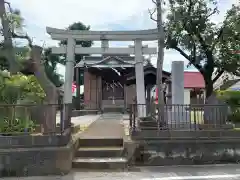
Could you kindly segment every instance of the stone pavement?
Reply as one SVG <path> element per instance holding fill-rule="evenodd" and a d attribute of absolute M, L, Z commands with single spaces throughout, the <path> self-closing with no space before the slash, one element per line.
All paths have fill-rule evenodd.
<path fill-rule="evenodd" d="M 110 139 L 119 138 L 123 137 L 124 133 L 123 125 L 121 123 L 122 118 L 122 114 L 108 113 L 104 114 L 102 114 L 98 120 L 93 123 L 89 126 L 87 130 L 82 133 L 81 138 L 87 138 L 91 139 L 96 138 L 108 138 Z"/>
<path fill-rule="evenodd" d="M 85 128 L 87 127 L 101 117 L 99 116 L 101 115 L 83 115 L 85 116 L 81 116 L 73 117 L 71 118 L 71 122 L 75 125 L 81 125 L 81 127 Z M 56 118 L 56 122 L 59 123 L 60 123 L 60 114 L 57 114 Z"/>
<path fill-rule="evenodd" d="M 68 175 L 64 176 L 58 176 L 38 177 L 6 178 L 0 178 L 0 179 L 13 180 L 110 180 L 108 179 L 117 180 L 134 180 L 132 179 L 139 180 L 235 180 L 240 180 L 240 165 L 204 165 L 202 166 L 183 166 L 149 167 L 143 167 L 135 168 L 134 170 L 126 172 L 112 172 L 108 171 L 94 172 L 72 172 Z"/>

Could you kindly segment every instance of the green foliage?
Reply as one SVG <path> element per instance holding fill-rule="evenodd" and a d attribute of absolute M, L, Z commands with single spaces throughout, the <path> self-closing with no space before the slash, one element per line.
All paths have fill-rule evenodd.
<path fill-rule="evenodd" d="M 217 94 L 218 98 L 224 101 L 230 106 L 231 112 L 229 116 L 229 118 L 231 121 L 237 123 L 235 122 L 240 122 L 240 91 L 232 91 L 226 90 L 228 91 L 218 91 Z"/>
<path fill-rule="evenodd" d="M 29 77 L 19 74 L 11 76 L 8 77 L 4 77 L 3 75 L 0 75 L 0 103 L 5 104 L 15 104 L 19 102 L 20 101 L 27 101 L 33 103 L 41 102 L 45 96 L 45 94 L 43 90 L 39 84 L 34 76 L 27 76 Z"/>
<path fill-rule="evenodd" d="M 240 51 L 240 6 L 233 5 L 231 9 L 228 12 L 225 20 L 224 23 L 225 26 L 223 30 L 223 34 L 220 39 L 216 46 L 216 55 L 217 57 L 215 61 L 216 65 L 222 67 L 226 71 L 233 73 L 235 75 L 239 76 L 240 74 L 240 54 L 236 53 Z"/>
<path fill-rule="evenodd" d="M 47 48 L 49 49 L 45 49 L 44 54 L 44 58 L 45 62 L 44 60 L 45 71 L 49 79 L 56 87 L 60 87 L 63 83 L 62 79 L 61 81 L 61 77 L 60 75 L 56 73 L 56 70 L 57 64 L 61 62 L 61 60 L 59 56 L 57 55 L 52 54 L 51 52 L 51 48 Z"/>
<path fill-rule="evenodd" d="M 9 28 L 17 30 L 22 30 L 24 18 L 23 20 L 20 10 L 16 9 L 12 10 L 10 10 L 12 11 L 7 13 L 8 19 L 10 23 L 11 27 Z"/>
<path fill-rule="evenodd" d="M 0 133 L 8 133 L 6 134 L 12 133 L 9 135 L 11 135 L 15 133 L 27 132 L 30 133 L 34 132 L 36 125 L 32 120 L 28 119 L 17 119 L 11 120 L 7 118 L 3 119 L 0 119 Z"/>
<path fill-rule="evenodd" d="M 5 72 L 1 72 L 0 77 L 0 105 L 1 103 L 0 110 L 0 133 L 11 132 L 33 132 L 35 126 L 34 122 L 30 118 L 31 108 L 27 107 L 21 104 L 30 104 L 41 103 L 45 97 L 45 93 L 39 84 L 34 76 L 26 76 L 19 74 L 10 76 Z"/>
<path fill-rule="evenodd" d="M 228 105 L 233 106 L 240 106 L 240 91 L 235 91 L 227 90 L 225 91 L 218 91 L 217 94 L 218 98 L 219 98 L 225 101 Z"/>

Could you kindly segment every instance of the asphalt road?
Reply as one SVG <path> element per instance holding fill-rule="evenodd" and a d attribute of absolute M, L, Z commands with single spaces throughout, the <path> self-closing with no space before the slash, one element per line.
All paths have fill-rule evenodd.
<path fill-rule="evenodd" d="M 97 172 L 88 172 L 84 171 L 80 172 L 75 171 L 66 176 L 59 176 L 37 177 L 11 178 L 0 178 L 0 179 L 13 180 L 231 180 L 235 179 L 236 180 L 240 180 L 240 165 L 207 165 L 203 166 L 188 166 L 154 167 L 146 167 L 136 168 L 130 171 L 126 172 L 110 172 L 105 171 Z"/>

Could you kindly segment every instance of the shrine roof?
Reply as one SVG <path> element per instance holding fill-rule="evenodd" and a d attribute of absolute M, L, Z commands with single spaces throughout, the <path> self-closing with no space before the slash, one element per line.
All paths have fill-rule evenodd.
<path fill-rule="evenodd" d="M 128 56 L 118 56 L 113 55 L 109 56 L 85 56 L 82 62 L 81 60 L 75 67 L 84 67 L 85 65 L 90 66 L 97 66 L 102 65 L 106 67 L 109 65 L 109 67 L 114 65 L 119 67 L 123 65 L 123 66 L 125 65 L 129 67 L 134 67 L 135 63 L 135 61 L 134 57 Z"/>
<path fill-rule="evenodd" d="M 184 72 L 184 88 L 205 88 L 205 84 L 204 79 L 201 73 L 199 72 Z"/>

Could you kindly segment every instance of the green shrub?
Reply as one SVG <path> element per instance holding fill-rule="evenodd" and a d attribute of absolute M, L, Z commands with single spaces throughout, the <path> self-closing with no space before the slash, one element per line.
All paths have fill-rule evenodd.
<path fill-rule="evenodd" d="M 27 132 L 31 133 L 34 132 L 35 128 L 36 128 L 36 124 L 31 120 L 27 119 L 18 119 L 12 120 L 8 118 L 5 118 L 0 120 L 0 133 L 16 133 Z"/>
<path fill-rule="evenodd" d="M 229 105 L 230 109 L 230 113 L 228 117 L 230 121 L 236 123 L 240 122 L 240 91 L 233 91 L 228 90 L 224 91 L 218 91 L 217 93 L 217 97 L 225 102 Z"/>

